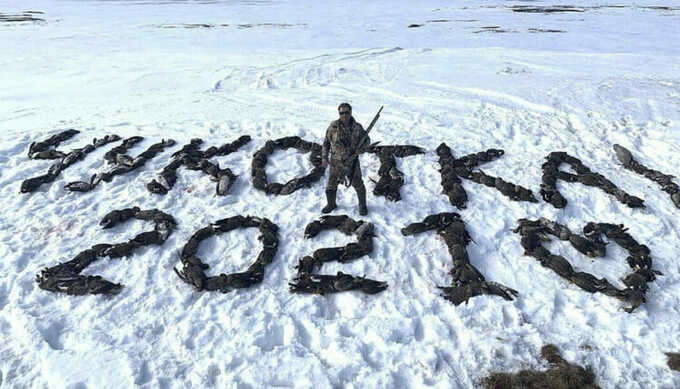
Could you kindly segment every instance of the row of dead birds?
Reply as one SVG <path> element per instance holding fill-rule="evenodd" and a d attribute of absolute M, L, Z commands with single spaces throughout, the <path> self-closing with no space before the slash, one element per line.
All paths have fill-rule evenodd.
<path fill-rule="evenodd" d="M 243 135 L 233 142 L 225 144 L 219 147 L 214 146 L 202 151 L 199 147 L 203 144 L 203 140 L 199 138 L 195 138 L 172 155 L 172 161 L 166 166 L 162 170 L 158 177 L 147 184 L 147 188 L 150 192 L 163 195 L 168 193 L 174 186 L 177 181 L 177 170 L 183 166 L 189 170 L 201 171 L 210 176 L 213 181 L 217 182 L 216 189 L 216 194 L 222 196 L 226 195 L 233 185 L 237 177 L 229 168 L 221 168 L 216 164 L 208 160 L 216 156 L 225 156 L 234 152 L 251 141 L 251 137 L 247 135 Z"/>
<path fill-rule="evenodd" d="M 311 185 L 322 178 L 325 170 L 321 164 L 321 146 L 294 136 L 268 141 L 254 154 L 251 171 L 254 187 L 269 194 L 286 195 Z M 503 150 L 493 149 L 454 158 L 449 147 L 443 142 L 436 150 L 441 168 L 442 187 L 451 204 L 459 208 L 465 208 L 468 198 L 461 179 L 466 179 L 496 189 L 505 196 L 515 201 L 537 202 L 531 190 L 484 173 L 478 166 L 496 159 L 504 154 Z M 216 191 L 217 195 L 226 195 L 237 177 L 229 168 L 222 168 L 208 160 L 215 156 L 224 156 L 236 151 L 251 140 L 250 136 L 243 135 L 234 142 L 200 151 L 203 140 L 194 139 L 173 155 L 173 159 L 147 187 L 152 193 L 165 194 L 173 187 L 177 180 L 177 170 L 183 165 L 186 169 L 203 171 L 217 182 Z M 626 193 L 601 174 L 593 172 L 578 159 L 564 152 L 552 152 L 546 157 L 546 161 L 542 166 L 543 172 L 540 192 L 543 199 L 557 208 L 565 208 L 567 201 L 557 188 L 557 181 L 578 182 L 588 186 L 598 187 L 632 208 L 644 207 L 644 200 Z M 75 136 L 80 131 L 69 129 L 30 145 L 28 155 L 30 159 L 58 159 L 45 174 L 24 180 L 19 191 L 29 193 L 38 189 L 42 184 L 52 182 L 66 169 L 97 148 L 121 139 L 117 134 L 98 139 L 82 148 L 77 148 L 67 153 L 55 149 L 60 143 Z M 128 155 L 128 150 L 143 139 L 137 135 L 124 140 L 120 145 L 107 152 L 103 158 L 114 167 L 93 175 L 89 182 L 79 181 L 68 183 L 65 187 L 71 191 L 90 191 L 101 181 L 110 182 L 114 176 L 127 173 L 139 168 L 166 148 L 175 145 L 174 140 L 165 140 L 151 146 L 135 158 Z M 368 151 L 377 155 L 381 162 L 374 194 L 397 202 L 401 197 L 399 191 L 404 182 L 404 174 L 396 168 L 396 159 L 424 153 L 424 149 L 413 145 L 385 146 L 373 145 Z M 303 152 L 310 152 L 310 161 L 314 167 L 308 175 L 293 179 L 284 184 L 268 182 L 265 171 L 268 157 L 277 149 L 295 148 Z M 630 151 L 615 143 L 614 150 L 618 159 L 624 167 L 657 183 L 670 197 L 675 206 L 680 208 L 680 187 L 671 180 L 675 177 L 649 168 L 635 160 Z M 569 164 L 576 174 L 559 170 L 562 163 Z"/>
<path fill-rule="evenodd" d="M 278 235 L 278 226 L 265 218 L 238 215 L 217 221 L 201 229 L 194 233 L 182 250 L 180 256 L 182 266 L 180 270 L 173 268 L 179 279 L 194 287 L 198 291 L 218 291 L 225 293 L 237 288 L 246 288 L 262 282 L 264 275 L 265 267 L 272 262 L 277 251 L 279 242 Z M 250 265 L 246 271 L 238 273 L 224 274 L 209 276 L 204 272 L 210 267 L 200 259 L 197 254 L 200 243 L 207 238 L 234 230 L 240 228 L 258 228 L 260 235 L 257 239 L 262 242 L 263 248 L 254 263 Z"/>
<path fill-rule="evenodd" d="M 76 130 L 67 130 L 52 136 L 44 141 L 31 143 L 29 147 L 28 155 L 30 159 L 58 159 L 53 163 L 45 174 L 27 179 L 22 182 L 20 190 L 21 193 L 29 193 L 35 191 L 43 184 L 55 181 L 63 171 L 78 161 L 84 159 L 86 155 L 98 148 L 112 142 L 120 140 L 117 135 L 109 135 L 99 139 L 95 139 L 89 144 L 82 148 L 78 148 L 66 153 L 59 151 L 55 149 L 60 143 L 71 138 L 80 132 Z"/>
<path fill-rule="evenodd" d="M 376 184 L 373 191 L 374 195 L 384 197 L 391 201 L 397 201 L 401 200 L 400 189 L 404 184 L 404 173 L 397 169 L 396 157 L 401 158 L 425 153 L 424 149 L 419 147 L 410 145 L 384 146 L 372 145 L 368 151 L 378 156 L 380 162 L 380 166 L 378 172 L 379 178 L 378 182 L 371 180 Z"/>
<path fill-rule="evenodd" d="M 156 209 L 146 210 L 141 210 L 137 206 L 125 209 L 111 211 L 101 220 L 100 225 L 105 229 L 111 228 L 132 218 L 147 221 L 153 222 L 155 226 L 154 230 L 141 233 L 126 242 L 115 244 L 97 244 L 79 253 L 71 260 L 42 270 L 36 277 L 36 281 L 41 289 L 70 295 L 103 294 L 113 295 L 118 293 L 124 288 L 122 284 L 114 283 L 104 279 L 100 276 L 92 276 L 79 274 L 90 264 L 103 257 L 118 258 L 130 256 L 133 252 L 141 247 L 151 245 L 162 245 L 176 227 L 176 222 L 172 216 Z"/>
<path fill-rule="evenodd" d="M 568 202 L 561 194 L 556 187 L 557 180 L 562 180 L 568 182 L 578 182 L 585 185 L 599 188 L 605 192 L 614 196 L 620 202 L 632 208 L 640 208 L 644 207 L 644 200 L 629 194 L 622 190 L 601 174 L 593 172 L 578 159 L 564 152 L 551 152 L 547 158 L 547 162 L 542 165 L 543 174 L 541 188 L 540 192 L 544 200 L 557 208 L 564 208 Z M 563 163 L 569 164 L 576 174 L 574 174 L 559 170 L 559 166 Z"/>
<path fill-rule="evenodd" d="M 23 181 L 20 189 L 20 193 L 30 193 L 36 190 L 43 184 L 53 182 L 66 169 L 84 158 L 90 153 L 98 148 L 121 139 L 118 135 L 108 135 L 100 139 L 95 138 L 92 142 L 84 147 L 74 149 L 67 153 L 55 149 L 62 142 L 68 140 L 80 132 L 76 130 L 70 129 L 54 135 L 43 141 L 30 143 L 28 153 L 29 159 L 57 159 L 45 174 L 27 179 Z M 152 145 L 138 156 L 134 158 L 127 155 L 128 149 L 145 139 L 139 136 L 135 136 L 123 140 L 122 144 L 113 148 L 104 155 L 105 160 L 114 167 L 103 172 L 97 173 L 92 176 L 89 182 L 79 181 L 69 183 L 64 187 L 70 191 L 86 192 L 95 188 L 101 181 L 110 182 L 114 176 L 125 174 L 138 169 L 145 165 L 148 160 L 152 159 L 167 148 L 175 145 L 175 140 L 164 140 Z"/>
<path fill-rule="evenodd" d="M 327 215 L 307 225 L 305 229 L 305 238 L 309 239 L 313 238 L 325 230 L 335 229 L 347 235 L 354 235 L 357 239 L 357 243 L 350 243 L 342 247 L 322 248 L 315 251 L 312 256 L 306 256 L 302 258 L 297 267 L 297 275 L 289 285 L 291 291 L 295 293 L 318 294 L 322 295 L 346 291 L 358 290 L 368 294 L 379 293 L 388 287 L 388 283 L 339 272 L 335 275 L 329 275 L 317 274 L 324 263 L 334 261 L 346 263 L 370 254 L 373 249 L 373 224 L 363 221 L 357 221 L 345 215 Z"/>
<path fill-rule="evenodd" d="M 660 272 L 653 270 L 649 247 L 636 242 L 622 225 L 603 223 L 588 223 L 583 229 L 583 236 L 571 232 L 567 227 L 547 219 L 542 218 L 537 220 L 520 219 L 518 227 L 514 231 L 522 236 L 521 243 L 526 255 L 534 257 L 544 266 L 588 292 L 599 292 L 626 301 L 631 305 L 624 310 L 631 312 L 644 302 L 648 285 Z M 174 269 L 178 277 L 198 290 L 219 291 L 225 293 L 236 288 L 247 288 L 263 281 L 265 267 L 272 262 L 279 245 L 278 226 L 265 218 L 238 215 L 214 222 L 193 234 L 182 250 L 180 256 L 182 270 Z M 154 222 L 154 231 L 142 232 L 127 242 L 116 244 L 98 244 L 76 255 L 72 260 L 42 270 L 36 279 L 41 289 L 73 295 L 94 294 L 117 294 L 123 285 L 108 281 L 99 276 L 87 276 L 79 274 L 93 262 L 102 257 L 118 258 L 129 256 L 140 247 L 148 245 L 162 245 L 177 226 L 172 216 L 156 209 L 142 211 L 138 206 L 109 212 L 99 224 L 104 228 L 111 228 L 132 218 Z M 344 246 L 318 249 L 310 256 L 303 257 L 297 267 L 297 275 L 290 285 L 290 291 L 297 293 L 327 294 L 353 290 L 373 294 L 385 290 L 388 283 L 338 272 L 335 276 L 316 274 L 325 262 L 336 261 L 346 263 L 370 254 L 373 249 L 373 224 L 354 220 L 345 215 L 328 215 L 307 225 L 305 229 L 305 239 L 313 238 L 325 230 L 336 229 L 345 234 L 356 236 L 357 241 Z M 457 305 L 481 294 L 498 295 L 509 301 L 518 295 L 516 290 L 488 280 L 470 263 L 466 247 L 472 239 L 458 213 L 440 213 L 428 216 L 421 222 L 410 224 L 402 229 L 402 235 L 407 236 L 433 230 L 443 238 L 453 262 L 451 287 L 439 287 L 446 299 Z M 200 243 L 207 238 L 241 228 L 259 228 L 263 248 L 254 263 L 245 272 L 207 276 L 205 270 L 209 267 L 197 255 Z M 578 251 L 592 258 L 603 257 L 606 252 L 606 242 L 602 239 L 603 235 L 629 251 L 627 261 L 633 272 L 622 279 L 627 288 L 620 290 L 603 278 L 599 279 L 588 273 L 575 271 L 565 258 L 551 253 L 542 244 L 550 240 L 549 235 L 571 243 Z"/>
<path fill-rule="evenodd" d="M 497 295 L 507 300 L 511 300 L 518 295 L 518 291 L 495 282 L 486 281 L 485 277 L 470 263 L 466 247 L 472 239 L 471 238 L 460 215 L 456 213 L 440 213 L 427 216 L 422 222 L 412 223 L 401 230 L 402 235 L 407 236 L 413 235 L 428 231 L 435 231 L 444 241 L 453 260 L 453 268 L 449 273 L 452 277 L 452 283 L 449 287 L 437 287 L 442 290 L 444 298 L 456 305 L 466 302 L 471 298 L 482 294 Z"/>
<path fill-rule="evenodd" d="M 465 209 L 468 199 L 467 194 L 462 185 L 462 178 L 496 189 L 502 194 L 514 201 L 519 201 L 538 202 L 530 190 L 521 186 L 514 184 L 508 182 L 499 177 L 493 177 L 486 174 L 483 171 L 474 169 L 485 163 L 490 162 L 504 155 L 504 151 L 499 149 L 490 149 L 480 152 L 467 155 L 460 158 L 454 158 L 449 147 L 444 142 L 437 147 L 436 151 L 439 157 L 440 170 L 443 193 L 447 195 L 451 204 L 460 209 Z"/>
<path fill-rule="evenodd" d="M 111 182 L 113 177 L 131 172 L 140 168 L 167 148 L 173 146 L 177 143 L 173 139 L 163 140 L 158 143 L 152 145 L 146 150 L 136 157 L 132 157 L 127 154 L 128 150 L 136 144 L 142 141 L 145 138 L 138 136 L 134 136 L 124 140 L 121 145 L 115 147 L 104 155 L 104 159 L 114 167 L 105 171 L 92 175 L 90 182 L 80 181 L 71 182 L 65 185 L 66 189 L 73 192 L 87 192 L 92 190 L 101 182 Z"/>
<path fill-rule="evenodd" d="M 238 215 L 216 221 L 194 233 L 182 249 L 180 255 L 181 269 L 173 269 L 179 278 L 199 291 L 218 291 L 225 293 L 237 288 L 246 288 L 262 282 L 266 266 L 273 261 L 279 246 L 278 226 L 265 218 Z M 77 254 L 73 259 L 42 270 L 35 278 L 41 289 L 71 295 L 100 294 L 114 295 L 122 291 L 123 285 L 111 282 L 101 277 L 79 274 L 91 264 L 102 257 L 117 258 L 130 256 L 138 248 L 149 245 L 162 245 L 177 226 L 173 217 L 156 209 L 141 211 L 138 206 L 109 212 L 99 223 L 104 228 L 111 228 L 132 218 L 155 222 L 155 230 L 138 234 L 127 242 L 115 244 L 97 244 Z M 291 291 L 297 293 L 327 294 L 360 289 L 363 293 L 374 294 L 387 289 L 386 283 L 339 272 L 335 275 L 320 275 L 315 273 L 323 263 L 336 260 L 345 263 L 369 254 L 373 248 L 373 224 L 362 221 L 355 221 L 344 215 L 333 215 L 310 223 L 305 230 L 305 238 L 312 238 L 322 231 L 335 228 L 346 234 L 357 236 L 358 242 L 349 244 L 344 247 L 317 249 L 313 255 L 302 258 L 298 267 L 298 275 L 290 285 Z M 232 231 L 239 228 L 259 228 L 263 249 L 245 272 L 208 276 L 205 271 L 210 267 L 197 256 L 200 243 L 207 238 Z"/>
<path fill-rule="evenodd" d="M 628 233 L 624 226 L 606 223 L 588 223 L 583 229 L 583 235 L 574 234 L 565 226 L 544 218 L 536 220 L 520 219 L 519 225 L 514 231 L 522 236 L 521 243 L 526 255 L 536 258 L 543 266 L 551 269 L 560 276 L 591 293 L 599 292 L 626 302 L 631 305 L 623 309 L 630 313 L 645 301 L 645 294 L 648 289 L 648 283 L 654 280 L 661 273 L 652 269 L 652 262 L 649 249 L 646 245 L 640 244 Z M 619 289 L 603 278 L 599 279 L 588 273 L 575 271 L 564 257 L 553 254 L 543 246 L 544 242 L 550 241 L 550 235 L 554 236 L 561 240 L 569 242 L 578 251 L 592 258 L 604 257 L 607 243 L 602 239 L 602 234 L 628 251 L 627 262 L 633 272 L 622 278 L 622 282 L 626 285 L 626 289 Z"/>
<path fill-rule="evenodd" d="M 323 177 L 325 169 L 322 165 L 322 147 L 318 144 L 306 141 L 297 136 L 291 136 L 265 142 L 265 145 L 254 154 L 251 167 L 251 173 L 253 181 L 253 185 L 256 189 L 261 190 L 268 194 L 283 195 L 289 195 L 301 188 L 311 187 L 312 184 L 318 181 Z M 310 173 L 302 177 L 291 179 L 286 184 L 276 183 L 269 183 L 265 171 L 268 157 L 277 149 L 288 149 L 294 148 L 302 152 L 310 152 L 310 161 L 314 167 Z"/>
<path fill-rule="evenodd" d="M 656 170 L 651 169 L 636 161 L 633 157 L 631 152 L 622 146 L 615 144 L 613 147 L 617 157 L 624 167 L 653 181 L 659 185 L 663 191 L 669 194 L 672 201 L 677 208 L 680 208 L 680 188 L 676 183 L 672 182 L 673 176 L 662 173 Z"/>

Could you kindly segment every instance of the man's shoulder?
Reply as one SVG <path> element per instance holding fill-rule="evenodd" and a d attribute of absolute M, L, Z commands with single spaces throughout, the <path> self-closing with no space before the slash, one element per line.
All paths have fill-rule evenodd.
<path fill-rule="evenodd" d="M 364 131 L 364 128 L 359 122 L 355 121 L 353 125 L 353 129 L 357 130 Z"/>

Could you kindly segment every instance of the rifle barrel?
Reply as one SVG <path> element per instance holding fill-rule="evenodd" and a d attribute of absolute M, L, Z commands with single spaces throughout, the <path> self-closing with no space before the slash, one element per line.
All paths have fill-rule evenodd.
<path fill-rule="evenodd" d="M 374 117 L 366 131 L 368 132 L 366 133 L 370 132 L 373 127 L 377 121 L 379 117 L 382 110 L 383 110 L 384 106 L 381 106 L 379 110 Z"/>
<path fill-rule="evenodd" d="M 364 138 L 357 147 L 358 150 L 353 153 L 349 160 L 352 164 L 345 170 L 343 174 L 346 186 L 350 186 L 354 173 L 355 165 L 361 150 L 362 150 L 365 142 L 366 142 L 366 138 Z M 370 124 L 366 130 L 367 135 L 374 126 L 377 121 L 384 106 L 381 106 L 379 110 L 374 117 Z"/>

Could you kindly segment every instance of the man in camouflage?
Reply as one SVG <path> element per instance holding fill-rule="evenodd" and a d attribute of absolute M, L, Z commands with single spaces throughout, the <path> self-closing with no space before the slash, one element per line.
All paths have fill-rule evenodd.
<path fill-rule="evenodd" d="M 357 192 L 359 203 L 359 212 L 361 216 L 367 214 L 366 197 L 366 191 L 363 181 L 358 157 L 352 158 L 358 144 L 368 145 L 370 140 L 366 131 L 352 116 L 351 106 L 347 103 L 341 103 L 338 108 L 340 119 L 332 122 L 327 130 L 322 150 L 322 163 L 325 168 L 329 162 L 329 151 L 331 155 L 330 164 L 330 173 L 326 189 L 327 205 L 322 209 L 322 213 L 328 213 L 336 208 L 336 196 L 338 184 L 344 181 L 346 171 L 355 163 L 350 183 Z"/>

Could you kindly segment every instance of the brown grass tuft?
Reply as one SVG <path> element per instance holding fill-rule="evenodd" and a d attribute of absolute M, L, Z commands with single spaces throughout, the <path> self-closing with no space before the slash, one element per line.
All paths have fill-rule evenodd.
<path fill-rule="evenodd" d="M 514 374 L 496 372 L 492 373 L 481 382 L 485 389 L 542 389 L 546 388 L 557 389 L 599 389 L 595 381 L 595 376 L 591 369 L 571 364 L 562 358 L 558 348 L 553 345 L 546 345 L 541 350 L 541 356 L 549 362 L 551 366 L 547 371 L 527 370 L 523 370 Z"/>

